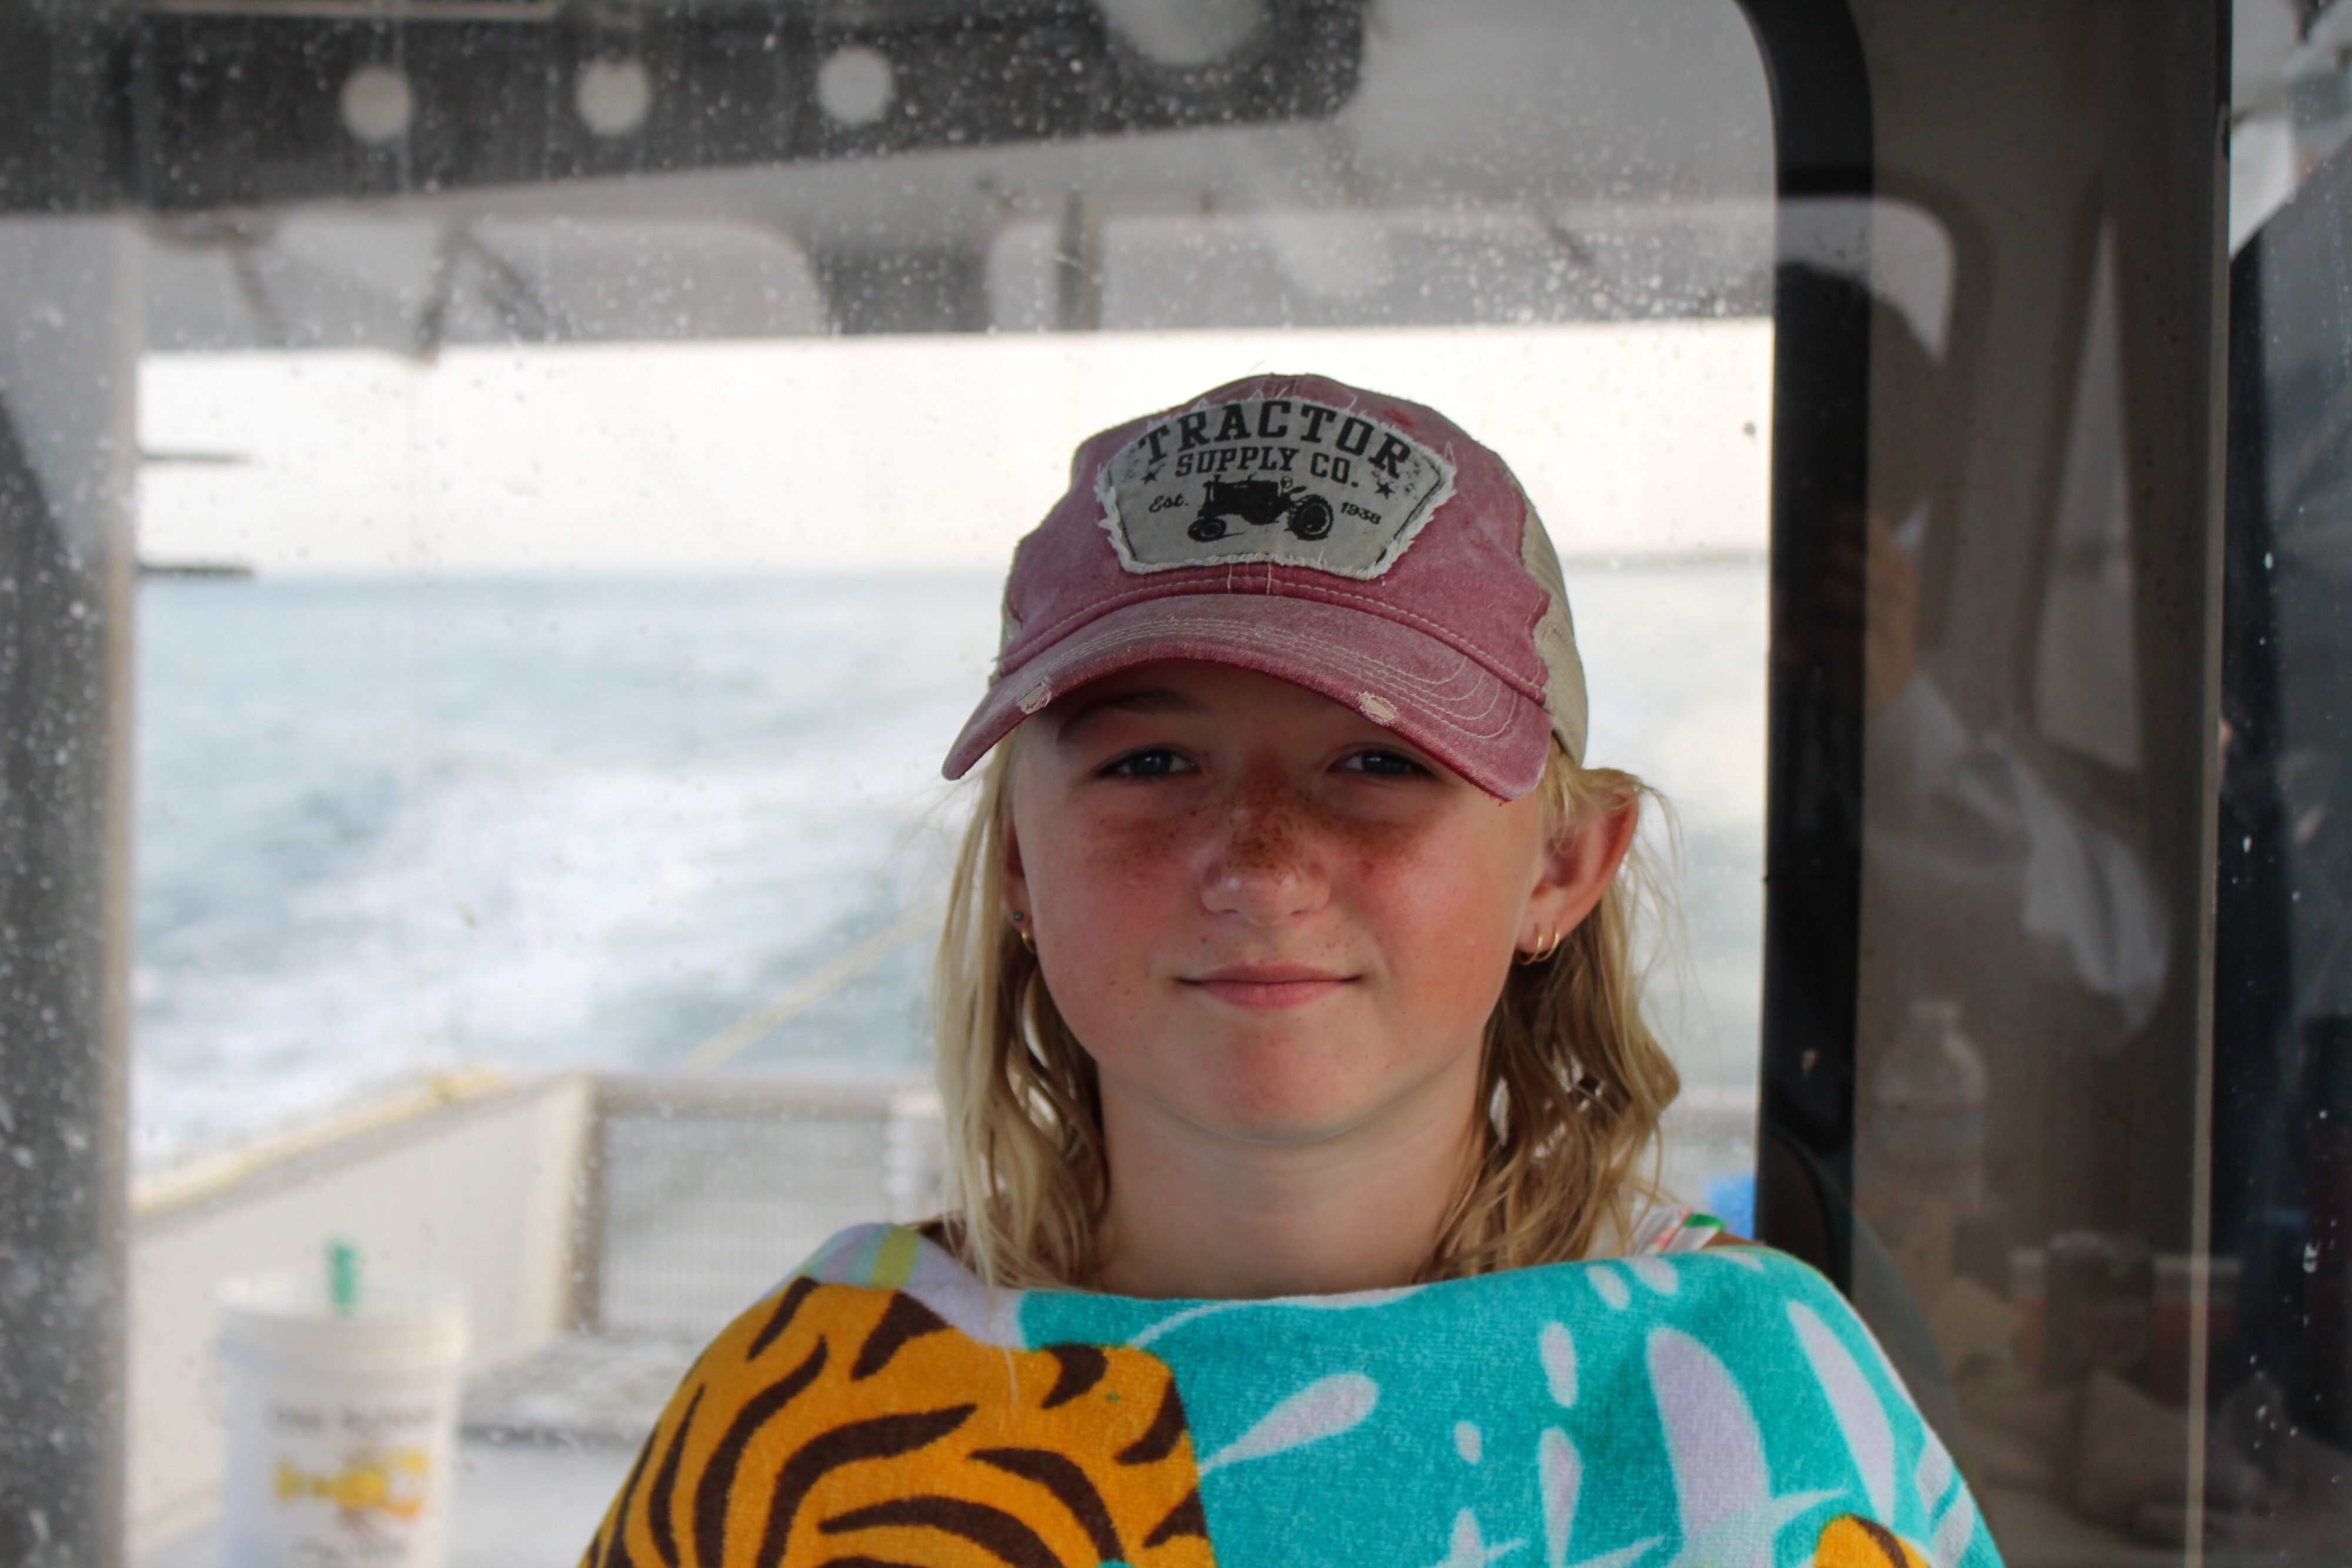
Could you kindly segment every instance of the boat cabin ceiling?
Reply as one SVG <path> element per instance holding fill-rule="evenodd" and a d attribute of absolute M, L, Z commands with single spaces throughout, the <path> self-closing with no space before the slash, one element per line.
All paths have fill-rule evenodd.
<path fill-rule="evenodd" d="M 1672 6 L 1673 49 L 1644 47 L 1660 18 L 1594 5 L 1528 27 L 1538 12 L 1343 3 L 1178 7 L 1189 22 L 1058 4 L 993 8 L 704 6 L 619 13 L 470 6 L 413 15 L 396 29 L 358 15 L 153 13 L 123 68 L 153 83 L 119 174 L 145 214 L 146 340 L 156 349 L 661 340 L 847 333 L 1552 321 L 1768 313 L 1773 182 L 1769 87 L 1737 9 L 1716 2 Z M 372 140 L 352 129 L 376 82 L 408 129 Z M 531 101 L 477 83 L 531 81 Z"/>

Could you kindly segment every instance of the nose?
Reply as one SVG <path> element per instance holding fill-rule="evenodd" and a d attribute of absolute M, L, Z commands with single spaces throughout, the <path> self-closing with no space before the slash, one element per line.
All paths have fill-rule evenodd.
<path fill-rule="evenodd" d="M 1203 903 L 1212 913 L 1235 915 L 1255 925 L 1276 926 L 1320 908 L 1328 897 L 1329 881 L 1315 808 L 1286 778 L 1262 774 L 1238 782 L 1221 810 L 1218 827 L 1207 845 L 1202 877 Z"/>

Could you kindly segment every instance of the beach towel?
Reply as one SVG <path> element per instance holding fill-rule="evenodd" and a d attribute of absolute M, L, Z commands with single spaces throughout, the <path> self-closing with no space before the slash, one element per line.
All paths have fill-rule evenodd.
<path fill-rule="evenodd" d="M 1621 1257 L 1360 1294 L 1244 1301 L 1165 1301 L 1070 1291 L 991 1291 L 948 1253 L 909 1229 L 876 1225 L 845 1232 L 710 1344 L 658 1423 L 587 1553 L 585 1568 L 1192 1568 L 1327 1564 L 1369 1568 L 2000 1568 L 1997 1553 L 1954 1464 L 1843 1298 L 1806 1265 L 1759 1246 L 1704 1246 L 1720 1228 L 1680 1211 Z"/>

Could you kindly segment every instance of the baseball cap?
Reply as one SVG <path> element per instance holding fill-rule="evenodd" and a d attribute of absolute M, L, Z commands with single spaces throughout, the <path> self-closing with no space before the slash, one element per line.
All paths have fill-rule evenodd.
<path fill-rule="evenodd" d="M 1017 548 L 1004 591 L 1003 636 L 992 683 L 946 758 L 944 775 L 959 779 L 1015 727 L 1063 694 L 1123 669 L 1161 660 L 1200 660 L 1245 668 L 1291 682 L 1356 709 L 1494 795 L 1517 800 L 1540 781 L 1552 737 L 1580 762 L 1587 729 L 1587 696 L 1558 557 L 1531 504 L 1502 459 L 1433 409 L 1314 375 L 1259 375 L 1223 385 L 1182 406 L 1128 423 L 1087 440 L 1074 455 L 1070 488 Z"/>

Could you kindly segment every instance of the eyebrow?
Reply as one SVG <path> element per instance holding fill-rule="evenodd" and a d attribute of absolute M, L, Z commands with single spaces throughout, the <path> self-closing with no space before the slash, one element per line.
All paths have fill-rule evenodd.
<path fill-rule="evenodd" d="M 1196 700 L 1177 691 L 1157 688 L 1147 688 L 1105 696 L 1089 703 L 1061 721 L 1055 734 L 1057 741 L 1067 739 L 1076 729 L 1099 715 L 1115 712 L 1146 716 L 1201 713 L 1203 706 Z"/>

